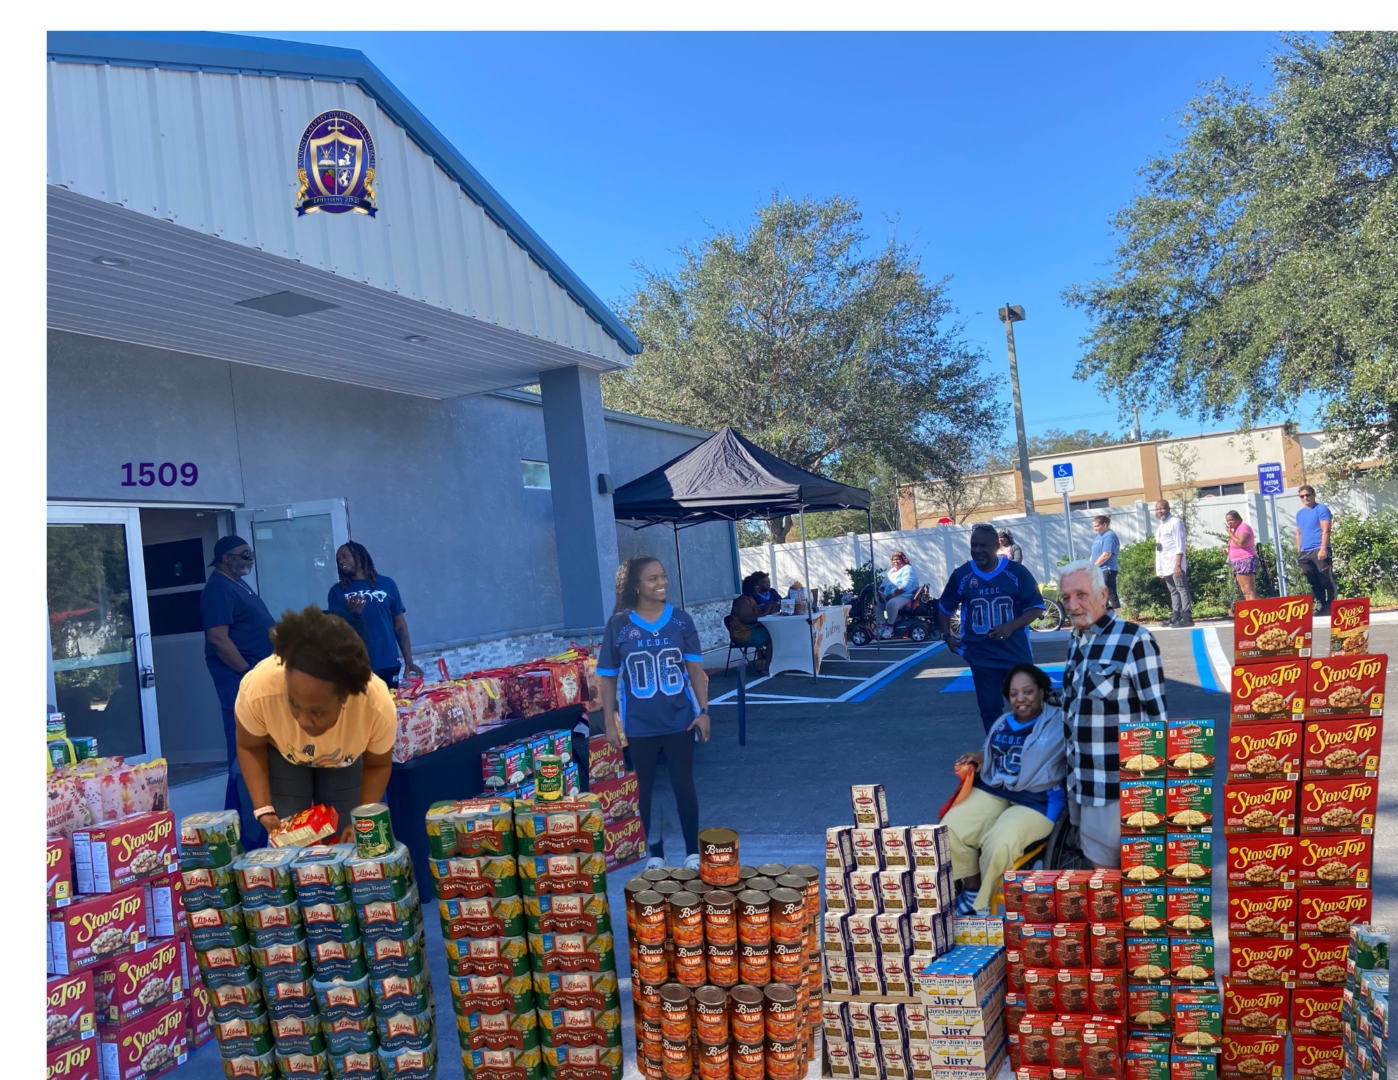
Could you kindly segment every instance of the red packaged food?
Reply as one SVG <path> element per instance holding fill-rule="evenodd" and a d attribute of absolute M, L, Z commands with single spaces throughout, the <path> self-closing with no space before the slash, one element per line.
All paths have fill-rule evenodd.
<path fill-rule="evenodd" d="M 1170 956 L 1170 975 L 1176 985 L 1198 984 L 1205 983 L 1212 985 L 1215 981 L 1214 943 L 1212 938 L 1173 938 L 1169 940 Z"/>
<path fill-rule="evenodd" d="M 1230 784 L 1282 780 L 1295 781 L 1300 778 L 1303 728 L 1295 723 L 1270 721 L 1239 725 L 1229 733 L 1227 759 L 1227 780 Z"/>
<path fill-rule="evenodd" d="M 46 1077 L 50 1080 L 100 1080 L 101 1076 L 99 1048 L 97 1041 L 91 1038 L 74 1043 L 70 1043 L 47 1050 Z"/>
<path fill-rule="evenodd" d="M 1341 1011 L 1344 991 L 1342 987 L 1298 986 L 1291 994 L 1290 1027 L 1294 1037 L 1338 1038 L 1342 1033 Z"/>
<path fill-rule="evenodd" d="M 1173 885 L 1207 884 L 1211 880 L 1212 866 L 1212 838 L 1210 834 L 1172 834 L 1168 835 L 1166 842 L 1166 872 L 1168 881 Z"/>
<path fill-rule="evenodd" d="M 1228 891 L 1244 888 L 1294 888 L 1298 876 L 1299 842 L 1296 837 L 1271 836 L 1228 837 L 1226 870 Z"/>
<path fill-rule="evenodd" d="M 1234 642 L 1235 664 L 1252 664 L 1291 656 L 1306 657 L 1311 656 L 1314 602 L 1312 597 L 1280 597 L 1260 600 L 1238 602 L 1234 608 Z"/>
<path fill-rule="evenodd" d="M 1310 720 L 1325 720 L 1349 717 L 1376 718 L 1382 717 L 1386 675 L 1386 654 L 1318 658 L 1311 661 L 1308 677 L 1305 704 L 1305 719 Z"/>
<path fill-rule="evenodd" d="M 1084 923 L 1061 923 L 1054 924 L 1052 932 L 1053 953 L 1055 965 L 1061 968 L 1084 968 L 1088 966 L 1088 951 L 1086 947 L 1088 926 Z"/>
<path fill-rule="evenodd" d="M 610 871 L 646 857 L 646 839 L 639 815 L 621 821 L 604 823 L 604 850 L 607 869 Z"/>
<path fill-rule="evenodd" d="M 1132 1029 L 1124 1053 L 1124 1067 L 1121 1076 L 1126 1080 L 1170 1080 L 1170 1038 L 1168 1034 L 1153 1034 Z M 1188 1080 L 1182 1076 L 1180 1080 Z"/>
<path fill-rule="evenodd" d="M 183 900 L 184 887 L 183 874 L 176 869 L 169 874 L 144 883 L 148 935 L 149 939 L 175 936 L 187 929 L 188 922 Z"/>
<path fill-rule="evenodd" d="M 1332 1080 L 1340 1075 L 1345 1062 L 1345 1054 L 1340 1038 L 1293 1037 L 1293 1080 Z"/>
<path fill-rule="evenodd" d="M 1024 925 L 1022 921 L 1007 918 L 1003 921 L 1005 949 L 1014 950 L 1020 950 L 1022 942 L 1021 932 Z"/>
<path fill-rule="evenodd" d="M 1319 886 L 1369 888 L 1372 862 L 1372 836 L 1303 836 L 1298 839 L 1298 884 L 1304 888 Z"/>
<path fill-rule="evenodd" d="M 1152 982 L 1168 984 L 1170 972 L 1170 940 L 1163 938 L 1133 938 L 1127 938 L 1127 957 L 1125 967 L 1129 978 L 1134 982 Z"/>
<path fill-rule="evenodd" d="M 1023 1016 L 1017 1026 L 1020 1037 L 1020 1057 L 1023 1066 L 1050 1066 L 1052 1062 L 1052 1037 L 1051 1030 L 1056 1018 L 1051 1012 L 1038 1012 L 1030 1011 Z"/>
<path fill-rule="evenodd" d="M 1110 923 L 1121 919 L 1122 877 L 1120 870 L 1094 870 L 1088 880 L 1088 893 L 1089 923 Z"/>
<path fill-rule="evenodd" d="M 1166 785 L 1165 778 L 1134 779 L 1124 780 L 1120 787 L 1120 811 L 1121 831 L 1124 835 L 1147 834 L 1163 834 L 1166 830 Z"/>
<path fill-rule="evenodd" d="M 1059 871 L 1035 871 L 1028 878 L 1021 882 L 1021 908 L 1026 922 L 1051 923 L 1056 921 L 1055 888 Z"/>
<path fill-rule="evenodd" d="M 1127 1001 L 1127 984 L 1124 970 L 1121 966 L 1108 969 L 1093 968 L 1088 970 L 1087 977 L 1089 999 L 1092 1015 L 1124 1017 Z"/>
<path fill-rule="evenodd" d="M 1123 967 L 1125 960 L 1126 929 L 1120 922 L 1089 924 L 1087 940 L 1091 963 L 1091 967 L 1105 969 Z"/>
<path fill-rule="evenodd" d="M 67 836 L 57 835 L 47 837 L 47 906 L 51 908 L 66 906 L 70 903 L 74 894 L 73 883 L 72 850 L 71 840 Z"/>
<path fill-rule="evenodd" d="M 1331 606 L 1330 656 L 1334 657 L 1368 654 L 1368 635 L 1370 620 L 1370 600 L 1366 597 L 1346 600 L 1333 600 Z"/>
<path fill-rule="evenodd" d="M 1026 967 L 1024 973 L 1024 990 L 1028 1011 L 1032 1013 L 1054 1013 L 1058 1011 L 1057 981 L 1058 973 L 1056 968 L 1032 968 Z"/>
<path fill-rule="evenodd" d="M 1132 885 L 1164 884 L 1165 874 L 1165 836 L 1123 836 L 1121 843 L 1121 868 L 1125 882 Z"/>
<path fill-rule="evenodd" d="M 1172 997 L 1169 983 L 1140 983 L 1132 982 L 1127 984 L 1127 1014 L 1132 1032 L 1143 1031 L 1168 1034 L 1171 1029 Z"/>
<path fill-rule="evenodd" d="M 73 834 L 73 850 L 77 890 L 84 894 L 111 893 L 120 891 L 152 878 L 166 875 L 178 868 L 178 836 L 173 813 L 168 810 L 136 815 L 117 821 L 77 830 Z"/>
<path fill-rule="evenodd" d="M 1122 1026 L 1095 1020 L 1085 1024 L 1082 1037 L 1084 1048 L 1083 1052 L 1084 1076 L 1094 1078 L 1122 1078 L 1124 1065 L 1123 1056 L 1124 1047 Z"/>
<path fill-rule="evenodd" d="M 589 755 L 588 762 L 590 783 L 595 783 L 623 775 L 625 768 L 624 750 L 611 745 L 606 735 L 599 734 L 589 737 Z"/>
<path fill-rule="evenodd" d="M 1084 923 L 1088 921 L 1088 887 L 1093 871 L 1072 870 L 1060 872 L 1055 883 L 1055 895 L 1056 921 L 1066 923 Z"/>
<path fill-rule="evenodd" d="M 213 1036 L 211 1007 L 207 991 L 198 979 L 189 985 L 186 1013 L 186 1024 L 188 1048 L 193 1050 L 207 1043 Z"/>
<path fill-rule="evenodd" d="M 144 950 L 147 940 L 147 925 L 143 888 L 138 885 L 122 892 L 78 898 L 70 906 L 51 912 L 50 933 L 56 973 L 67 974 L 108 961 L 126 953 Z"/>
<path fill-rule="evenodd" d="M 47 982 L 47 1045 L 50 1050 L 70 1042 L 95 1038 L 94 978 L 92 969 L 72 975 L 50 977 Z"/>
<path fill-rule="evenodd" d="M 590 791 L 598 796 L 604 812 L 605 820 L 609 822 L 619 822 L 635 816 L 639 814 L 639 779 L 633 771 L 606 780 L 594 782 L 590 785 Z"/>
<path fill-rule="evenodd" d="M 1024 979 L 1025 967 L 1021 953 L 1015 950 L 1007 950 L 1006 961 L 1007 983 L 1010 991 L 1023 993 L 1024 989 Z"/>
<path fill-rule="evenodd" d="M 1056 1068 L 1069 1068 L 1082 1069 L 1084 1044 L 1082 1038 L 1084 1029 L 1087 1023 L 1086 1019 L 1068 1016 L 1058 1016 L 1049 1027 L 1050 1049 L 1050 1059 Z"/>
<path fill-rule="evenodd" d="M 332 842 L 339 830 L 338 813 L 335 808 L 317 804 L 295 814 L 281 823 L 281 828 L 268 836 L 268 844 L 273 847 L 294 846 L 313 846 L 323 841 Z"/>
<path fill-rule="evenodd" d="M 1057 967 L 1053 937 L 1054 924 L 1025 923 L 1021 927 L 1021 939 L 1020 950 L 1026 967 Z"/>
<path fill-rule="evenodd" d="M 1230 980 L 1236 986 L 1257 986 L 1277 988 L 1291 988 L 1297 982 L 1297 942 L 1274 939 L 1243 939 L 1229 942 Z"/>
<path fill-rule="evenodd" d="M 1089 972 L 1085 969 L 1059 969 L 1057 973 L 1057 1000 L 1059 1013 L 1078 1016 L 1089 1016 L 1092 1010 Z"/>
<path fill-rule="evenodd" d="M 1224 832 L 1227 837 L 1253 835 L 1293 835 L 1295 831 L 1296 811 L 1296 783 L 1284 780 L 1229 784 L 1224 787 Z"/>
<path fill-rule="evenodd" d="M 1300 938 L 1348 938 L 1350 924 L 1370 922 L 1372 906 L 1372 890 L 1365 889 L 1326 888 L 1310 887 L 1298 891 L 1298 934 Z"/>
<path fill-rule="evenodd" d="M 1283 1075 L 1286 1039 L 1284 1035 L 1272 1034 L 1241 1035 L 1228 1035 L 1224 1036 L 1222 1053 L 1219 1060 L 1219 1076 L 1225 1080 L 1256 1080 L 1269 1077 L 1279 1080 Z"/>
<path fill-rule="evenodd" d="M 1287 1031 L 1290 993 L 1284 986 L 1260 986 L 1242 985 L 1226 977 L 1223 982 L 1223 1027 L 1226 1034 L 1280 1034 Z"/>
<path fill-rule="evenodd" d="M 1298 941 L 1297 956 L 1297 987 L 1344 987 L 1348 949 L 1348 938 L 1310 938 Z"/>
<path fill-rule="evenodd" d="M 184 967 L 178 938 L 172 938 L 152 942 L 141 952 L 110 961 L 94 969 L 94 994 L 106 1004 L 97 1014 L 98 1027 L 124 1025 L 171 1002 L 184 1000 Z"/>
<path fill-rule="evenodd" d="M 1215 741 L 1215 721 L 1211 719 L 1192 720 L 1182 719 L 1168 721 L 1166 738 L 1167 756 L 1167 775 L 1175 777 L 1213 776 Z"/>
<path fill-rule="evenodd" d="M 1371 778 L 1377 776 L 1380 763 L 1382 732 L 1381 724 L 1373 719 L 1352 719 L 1313 721 L 1305 723 L 1302 752 L 1302 775 L 1303 779 Z"/>
<path fill-rule="evenodd" d="M 1371 835 L 1377 815 L 1378 779 L 1355 779 L 1307 780 L 1301 783 L 1298 799 L 1298 832 L 1302 835 Z"/>
<path fill-rule="evenodd" d="M 1024 993 L 1015 991 L 1006 991 L 1004 1004 L 1007 1029 L 1017 1032 L 1019 1022 L 1028 1010 Z"/>
<path fill-rule="evenodd" d="M 1230 939 L 1255 938 L 1276 938 L 1286 940 L 1294 939 L 1297 933 L 1298 891 L 1294 889 L 1269 888 L 1265 889 L 1238 889 L 1228 895 L 1228 931 Z"/>
<path fill-rule="evenodd" d="M 1170 886 L 1166 898 L 1166 918 L 1167 934 L 1172 937 L 1204 937 L 1212 940 L 1212 910 L 1213 890 L 1207 881 L 1193 886 Z"/>
<path fill-rule="evenodd" d="M 187 1028 L 184 1002 L 166 1004 L 124 1026 L 101 1029 L 102 1080 L 150 1080 L 187 1061 Z"/>
<path fill-rule="evenodd" d="M 1022 913 L 1022 884 L 1031 877 L 1034 871 L 1023 869 L 1011 869 L 1003 872 L 1002 879 L 1005 909 L 1007 913 Z"/>
<path fill-rule="evenodd" d="M 1236 666 L 1232 670 L 1230 700 L 1232 726 L 1258 723 L 1301 722 L 1304 714 L 1307 660 L 1287 659 L 1278 661 Z"/>

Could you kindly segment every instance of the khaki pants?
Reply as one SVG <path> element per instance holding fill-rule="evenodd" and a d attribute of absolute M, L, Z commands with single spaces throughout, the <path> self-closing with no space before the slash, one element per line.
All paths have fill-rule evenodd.
<path fill-rule="evenodd" d="M 986 907 L 1003 873 L 1035 843 L 1048 837 L 1054 827 L 1049 818 L 1036 810 L 1011 802 L 978 788 L 973 788 L 966 799 L 956 805 L 943 816 L 942 821 L 949 828 L 953 878 L 960 880 L 980 872 L 981 886 L 974 902 L 977 909 Z"/>

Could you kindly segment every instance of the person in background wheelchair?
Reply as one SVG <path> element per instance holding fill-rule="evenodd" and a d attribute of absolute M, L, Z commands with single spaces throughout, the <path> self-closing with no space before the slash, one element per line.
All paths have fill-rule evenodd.
<path fill-rule="evenodd" d="M 981 750 L 964 753 L 955 764 L 974 766 L 976 773 L 972 790 L 941 817 L 950 830 L 953 877 L 963 884 L 956 901 L 957 914 L 985 913 L 1000 876 L 1036 843 L 1048 837 L 1066 805 L 1065 780 L 1068 770 L 1064 739 L 1064 718 L 1048 675 L 1034 664 L 1020 663 L 1009 670 L 1001 688 L 1012 709 L 993 723 Z"/>
<path fill-rule="evenodd" d="M 886 626 L 894 626 L 897 622 L 899 612 L 912 601 L 920 586 L 918 575 L 902 551 L 894 551 L 890 557 L 891 568 L 879 590 Z"/>

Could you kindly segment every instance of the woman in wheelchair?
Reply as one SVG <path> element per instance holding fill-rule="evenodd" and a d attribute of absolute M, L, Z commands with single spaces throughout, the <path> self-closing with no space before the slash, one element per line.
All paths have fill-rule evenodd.
<path fill-rule="evenodd" d="M 971 792 L 941 817 L 950 830 L 953 877 L 963 884 L 955 905 L 957 914 L 983 913 L 1004 870 L 1014 864 L 1036 843 L 1048 837 L 1066 805 L 1064 782 L 1067 774 L 1063 715 L 1048 675 L 1035 665 L 1022 663 L 1010 669 L 1001 687 L 1012 708 L 994 723 L 981 750 L 966 752 L 955 765 L 972 765 L 977 772 Z"/>
<path fill-rule="evenodd" d="M 758 652 L 753 666 L 759 675 L 766 675 L 771 658 L 771 639 L 769 631 L 758 621 L 760 617 L 780 610 L 780 598 L 772 592 L 768 574 L 754 571 L 743 579 L 740 594 L 733 602 L 729 616 L 725 619 L 731 640 L 739 645 L 756 647 Z"/>

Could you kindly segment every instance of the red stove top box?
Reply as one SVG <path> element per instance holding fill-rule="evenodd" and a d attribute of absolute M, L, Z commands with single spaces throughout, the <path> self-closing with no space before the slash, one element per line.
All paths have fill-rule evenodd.
<path fill-rule="evenodd" d="M 1282 1079 L 1284 1066 L 1286 1039 L 1284 1035 L 1274 1034 L 1225 1035 L 1219 1062 L 1219 1076 L 1225 1080 L 1258 1080 L 1262 1078 Z"/>
<path fill-rule="evenodd" d="M 72 847 L 70 839 L 64 836 L 48 836 L 47 841 L 47 904 L 49 908 L 67 906 L 73 897 Z"/>
<path fill-rule="evenodd" d="M 1255 986 L 1241 985 L 1229 978 L 1225 978 L 1223 994 L 1223 1026 L 1225 1035 L 1266 1034 L 1283 1034 L 1287 1031 L 1290 994 L 1284 986 Z"/>
<path fill-rule="evenodd" d="M 1291 988 L 1298 980 L 1298 966 L 1297 942 L 1274 939 L 1243 939 L 1229 942 L 1230 984 L 1241 987 Z"/>
<path fill-rule="evenodd" d="M 1311 656 L 1314 602 L 1312 597 L 1280 597 L 1276 598 L 1240 602 L 1235 605 L 1234 648 L 1235 664 L 1250 664 L 1292 656 L 1307 657 Z"/>
<path fill-rule="evenodd" d="M 1305 719 L 1322 720 L 1348 717 L 1377 718 L 1382 717 L 1386 675 L 1386 654 L 1319 658 L 1311 661 L 1307 683 L 1305 702 Z"/>
<path fill-rule="evenodd" d="M 1369 922 L 1372 908 L 1372 890 L 1358 889 L 1309 887 L 1298 892 L 1298 933 L 1300 938 L 1347 938 L 1351 924 Z"/>
<path fill-rule="evenodd" d="M 75 831 L 72 837 L 78 890 L 85 894 L 117 892 L 149 879 L 167 875 L 178 869 L 178 836 L 172 811 L 157 811 Z"/>
<path fill-rule="evenodd" d="M 1377 779 L 1347 779 L 1306 780 L 1301 783 L 1298 798 L 1298 831 L 1300 835 L 1371 835 L 1377 815 L 1378 786 Z"/>
<path fill-rule="evenodd" d="M 74 975 L 50 977 L 47 982 L 47 1045 L 50 1050 L 70 1042 L 81 1040 L 91 1040 L 95 1034 L 95 1013 L 93 971 L 85 970 Z"/>
<path fill-rule="evenodd" d="M 1371 778 L 1378 775 L 1381 751 L 1382 725 L 1375 719 L 1351 719 L 1312 721 L 1305 723 L 1302 753 L 1302 775 L 1304 779 Z"/>
<path fill-rule="evenodd" d="M 1227 780 L 1230 784 L 1277 780 L 1295 781 L 1300 779 L 1303 735 L 1302 726 L 1288 722 L 1262 722 L 1238 725 L 1230 733 L 1228 741 Z"/>
<path fill-rule="evenodd" d="M 106 1008 L 97 1014 L 97 1023 L 102 1027 L 124 1025 L 173 1001 L 181 1001 L 184 997 L 184 966 L 179 939 L 172 937 L 148 943 L 147 948 L 141 952 L 110 961 L 94 969 L 94 991 L 106 1002 Z"/>
<path fill-rule="evenodd" d="M 151 1080 L 187 1061 L 187 1028 L 184 1002 L 169 1004 L 128 1024 L 113 1028 L 105 1028 L 99 1034 L 102 1063 L 102 1080 Z"/>
<path fill-rule="evenodd" d="M 1373 836 L 1303 836 L 1298 839 L 1297 881 L 1301 888 L 1310 888 L 1318 886 L 1364 888 L 1369 888 L 1372 862 Z"/>
<path fill-rule="evenodd" d="M 1341 1038 L 1298 1037 L 1293 1036 L 1293 1080 L 1331 1080 L 1340 1075 L 1346 1060 Z"/>
<path fill-rule="evenodd" d="M 1295 836 L 1259 836 L 1232 837 L 1227 840 L 1226 873 L 1229 895 L 1236 889 L 1261 888 L 1294 888 L 1298 876 L 1299 842 Z"/>
<path fill-rule="evenodd" d="M 1344 992 L 1342 987 L 1298 986 L 1291 995 L 1290 1026 L 1293 1036 L 1304 1037 L 1338 1038 L 1342 1033 L 1342 1021 L 1341 1014 Z"/>
<path fill-rule="evenodd" d="M 1297 987 L 1344 987 L 1348 949 L 1348 938 L 1311 938 L 1301 940 L 1297 945 L 1298 968 Z"/>
<path fill-rule="evenodd" d="M 53 1048 L 47 1052 L 46 1080 L 102 1080 L 98 1042 L 94 1038 Z"/>
<path fill-rule="evenodd" d="M 1256 723 L 1301 722 L 1304 716 L 1307 665 L 1310 661 L 1299 659 L 1284 659 L 1251 664 L 1240 664 L 1234 667 L 1231 674 L 1230 706 L 1231 726 Z"/>
<path fill-rule="evenodd" d="M 1230 939 L 1261 938 L 1275 938 L 1293 941 L 1297 935 L 1298 903 L 1298 891 L 1294 889 L 1276 888 L 1247 888 L 1231 891 L 1228 896 L 1228 934 Z"/>
<path fill-rule="evenodd" d="M 147 941 L 147 924 L 143 887 L 138 885 L 122 892 L 79 897 L 68 907 L 51 911 L 50 932 L 56 974 L 67 974 L 108 961 L 126 953 L 143 950 Z"/>

